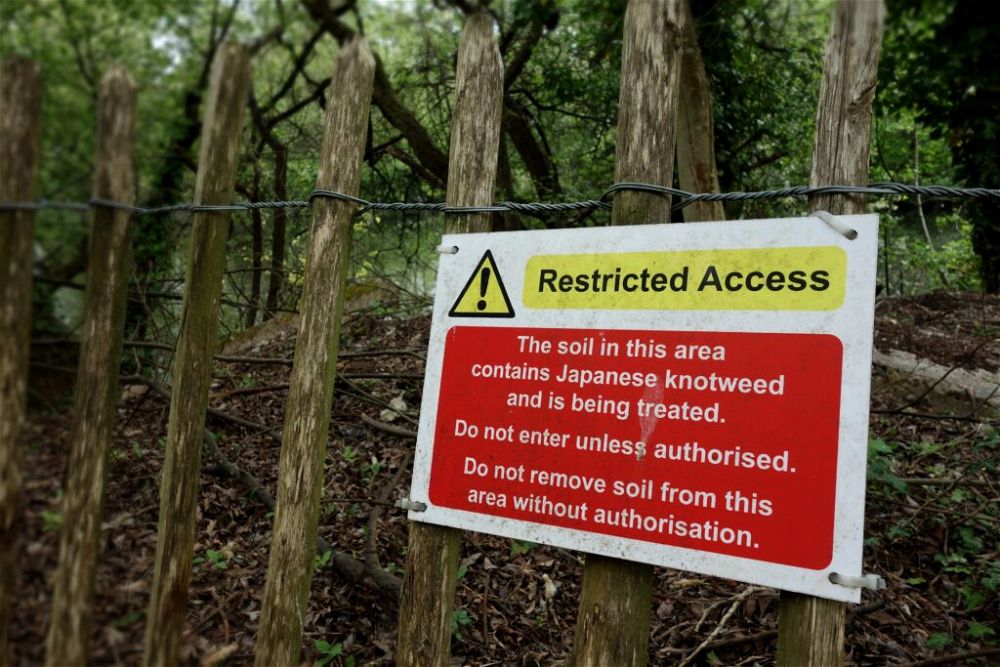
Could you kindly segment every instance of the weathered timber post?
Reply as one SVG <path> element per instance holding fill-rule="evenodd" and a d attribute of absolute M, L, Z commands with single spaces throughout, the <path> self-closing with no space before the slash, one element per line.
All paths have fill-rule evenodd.
<path fill-rule="evenodd" d="M 839 0 L 834 11 L 832 32 L 824 58 L 824 69 L 818 105 L 810 186 L 836 184 L 865 185 L 868 181 L 871 118 L 885 9 L 882 1 Z M 780 598 L 777 664 L 783 667 L 842 665 L 844 661 L 845 617 L 844 603 L 783 591 Z M 810 210 L 825 210 L 835 214 L 864 213 L 866 200 L 861 196 L 824 195 L 810 198 Z"/>
<path fill-rule="evenodd" d="M 615 175 L 616 182 L 637 181 L 669 186 L 672 182 L 674 154 L 674 127 L 680 71 L 683 14 L 680 0 L 631 0 L 625 13 Z M 578 667 L 626 667 L 646 664 L 652 589 L 652 566 L 588 553 L 585 563 L 573 651 L 569 663 Z M 670 198 L 637 192 L 623 192 L 613 195 L 612 225 L 670 222 Z"/>
<path fill-rule="evenodd" d="M 451 206 L 479 206 L 492 204 L 497 171 L 503 94 L 503 66 L 498 48 L 493 38 L 493 19 L 486 14 L 476 14 L 468 18 L 461 37 L 456 76 L 456 96 L 453 115 L 446 200 Z M 460 531 L 452 528 L 411 522 L 406 567 L 399 612 L 399 637 L 396 652 L 397 665 L 401 667 L 437 667 L 449 664 L 451 631 L 450 626 L 454 604 L 459 554 Z M 490 213 L 450 215 L 446 224 L 446 233 L 485 232 L 491 229 Z"/>
<path fill-rule="evenodd" d="M 35 213 L 32 209 L 0 211 L 0 666 L 13 663 L 9 641 L 9 629 L 15 597 L 18 536 L 21 513 L 22 474 L 20 468 L 19 436 L 25 415 L 31 312 L 33 238 Z M 0 202 L 29 202 L 35 199 L 40 148 L 42 85 L 40 65 L 27 59 L 12 57 L 4 60 L 0 71 Z"/>
<path fill-rule="evenodd" d="M 130 213 L 120 209 L 99 206 L 95 211 L 90 233 L 84 317 L 76 382 L 70 452 L 63 508 L 63 525 L 58 569 L 55 574 L 52 618 L 47 640 L 46 663 L 52 666 L 85 665 L 88 654 L 89 626 L 94 584 L 94 572 L 100 549 L 101 517 L 108 458 L 117 406 L 119 369 L 127 291 L 130 236 Z M 131 204 L 134 197 L 133 158 L 136 100 L 135 85 L 125 68 L 111 67 L 101 80 L 98 107 L 98 150 L 94 194 L 96 198 Z"/>
<path fill-rule="evenodd" d="M 684 21 L 682 39 L 683 46 L 677 115 L 677 138 L 676 145 L 678 176 L 681 189 L 691 192 L 719 192 L 720 188 L 714 146 L 714 126 L 711 97 L 703 59 L 699 47 L 689 0 L 683 0 Z M 720 220 L 725 219 L 725 210 L 721 201 L 696 201 L 682 209 L 685 222 Z"/>
<path fill-rule="evenodd" d="M 172 376 L 172 392 L 164 466 L 161 480 L 159 521 L 154 578 L 145 634 L 144 665 L 174 666 L 178 661 L 179 642 L 183 631 L 191 568 L 205 416 L 218 328 L 220 294 L 229 224 L 229 212 L 196 212 L 194 216 L 180 328 Z M 244 47 L 229 42 L 218 49 L 213 65 L 203 127 L 194 201 L 199 204 L 230 204 L 234 193 L 239 143 L 251 74 L 249 55 Z"/>
<path fill-rule="evenodd" d="M 314 199 L 309 250 L 300 309 L 300 321 L 287 403 L 278 477 L 278 489 L 269 563 L 256 648 L 256 665 L 299 665 L 303 621 L 307 608 L 317 541 L 317 529 L 339 341 L 341 315 L 352 231 L 354 204 L 335 199 Z M 323 142 L 316 190 L 330 190 L 356 196 L 359 190 L 376 60 L 364 39 L 355 39 L 345 45 L 336 56 L 327 104 Z"/>

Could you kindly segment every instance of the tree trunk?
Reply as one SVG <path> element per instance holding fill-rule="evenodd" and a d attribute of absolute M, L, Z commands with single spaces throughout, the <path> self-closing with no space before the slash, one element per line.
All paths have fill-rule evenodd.
<path fill-rule="evenodd" d="M 245 327 L 250 328 L 256 323 L 257 315 L 260 306 L 262 273 L 263 235 L 262 213 L 258 208 L 250 210 L 251 226 L 252 250 L 251 285 L 248 309 L 245 320 Z M 254 156 L 253 175 L 251 190 L 253 199 L 258 200 L 262 197 L 260 187 L 261 173 L 259 162 L 259 156 Z"/>
<path fill-rule="evenodd" d="M 512 171 L 506 141 L 501 135 L 498 156 L 498 186 L 503 198 L 513 202 L 516 198 L 514 188 Z M 494 215 L 492 226 L 492 231 L 508 231 L 523 230 L 524 226 L 516 212 L 512 211 L 506 211 Z"/>
<path fill-rule="evenodd" d="M 455 207 L 492 204 L 498 161 L 503 90 L 503 65 L 493 36 L 494 22 L 488 14 L 475 14 L 468 18 L 462 34 L 456 74 L 456 97 L 453 116 L 446 201 Z M 411 523 L 405 576 L 399 614 L 399 636 L 395 663 L 401 667 L 443 667 L 449 663 L 451 631 L 450 626 L 454 603 L 459 551 L 460 533 L 457 529 L 421 523 Z M 485 232 L 490 230 L 490 214 L 451 215 L 446 222 L 446 233 Z"/>
<path fill-rule="evenodd" d="M 279 306 L 280 294 L 284 281 L 284 265 L 287 218 L 287 210 L 282 208 L 273 209 L 271 249 L 271 266 L 266 305 L 266 313 L 268 317 L 273 317 Z M 275 198 L 280 201 L 287 201 L 287 164 L 288 156 L 286 147 L 274 148 L 274 188 Z"/>
<path fill-rule="evenodd" d="M 184 623 L 192 560 L 203 433 L 219 317 L 219 302 L 229 224 L 229 212 L 196 212 L 193 217 L 191 247 L 188 259 L 181 323 L 173 369 L 172 396 L 162 477 L 156 559 L 145 637 L 144 665 L 172 666 L 177 664 Z M 244 47 L 229 43 L 219 48 L 213 65 L 207 106 L 203 125 L 195 201 L 200 204 L 231 203 L 234 193 L 239 143 L 250 78 L 249 55 Z"/>
<path fill-rule="evenodd" d="M 130 213 L 120 209 L 100 207 L 95 210 L 91 229 L 84 315 L 74 401 L 71 446 L 63 508 L 63 518 L 58 567 L 55 574 L 51 624 L 48 631 L 46 661 L 50 666 L 87 664 L 95 569 L 100 550 L 101 519 L 108 457 L 111 446 L 119 393 L 118 381 L 128 283 L 131 228 Z M 112 66 L 101 80 L 98 108 L 98 150 L 94 197 L 131 204 L 135 197 L 133 156 L 136 101 L 135 83 L 125 69 Z"/>
<path fill-rule="evenodd" d="M 21 514 L 20 431 L 25 416 L 31 313 L 33 239 L 35 212 L 31 210 L 0 211 L 0 356 L 0 665 L 14 664 L 9 643 L 9 630 L 16 593 L 16 566 Z M 22 58 L 12 57 L 4 60 L 0 71 L 0 202 L 29 202 L 35 200 L 40 149 L 42 80 L 40 64 Z"/>
<path fill-rule="evenodd" d="M 698 43 L 689 0 L 684 0 L 681 7 L 684 12 L 683 45 L 677 125 L 677 163 L 680 188 L 691 192 L 719 192 L 720 188 L 715 155 L 713 110 L 708 80 Z M 720 220 L 725 219 L 725 211 L 721 201 L 698 201 L 688 205 L 682 210 L 685 222 Z"/>
<path fill-rule="evenodd" d="M 638 181 L 671 186 L 673 173 L 674 135 L 681 53 L 681 39 L 683 23 L 682 0 L 632 0 L 625 14 L 615 182 Z M 652 575 L 652 566 L 589 554 L 585 562 L 576 632 L 570 665 L 598 667 L 645 665 L 647 661 Z M 612 225 L 658 223 L 670 221 L 670 198 L 635 192 L 621 192 L 613 195 Z"/>
<path fill-rule="evenodd" d="M 819 99 L 810 185 L 817 186 L 834 184 L 865 185 L 868 179 L 871 114 L 885 11 L 882 1 L 839 0 L 834 11 L 833 28 L 824 59 L 824 70 Z M 780 601 L 777 664 L 783 667 L 796 667 L 800 665 L 843 665 L 843 654 L 845 611 L 843 603 L 782 590 Z M 865 212 L 865 199 L 859 195 L 823 195 L 810 198 L 809 205 L 812 210 L 825 210 L 835 214 L 852 214 Z"/>
<path fill-rule="evenodd" d="M 285 424 L 278 476 L 277 500 L 266 586 L 264 590 L 256 652 L 257 666 L 298 665 L 301 651 L 303 622 L 306 613 L 316 551 L 317 531 L 334 382 L 354 209 L 353 203 L 321 198 L 314 202 L 310 246 L 300 312 L 300 323 L 286 409 Z M 327 108 L 322 153 L 315 189 L 332 190 L 356 196 L 359 192 L 375 65 L 375 60 L 365 40 L 356 38 L 341 48 L 335 62 Z"/>

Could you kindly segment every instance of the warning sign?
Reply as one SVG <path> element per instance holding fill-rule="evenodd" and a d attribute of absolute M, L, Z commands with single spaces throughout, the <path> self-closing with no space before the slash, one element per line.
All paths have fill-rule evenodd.
<path fill-rule="evenodd" d="M 459 254 L 443 256 L 439 273 L 411 499 L 428 505 L 410 518 L 736 579 L 846 601 L 858 601 L 860 591 L 830 582 L 830 573 L 860 576 L 877 223 L 875 216 L 843 216 L 860 233 L 853 242 L 815 218 L 450 236 L 443 243 L 459 247 Z M 474 311 L 508 319 L 476 322 Z M 475 266 L 460 257 L 482 257 Z"/>
<path fill-rule="evenodd" d="M 538 255 L 529 259 L 525 280 L 524 302 L 531 308 L 626 310 L 831 310 L 841 306 L 845 294 L 846 256 L 843 250 L 835 246 L 645 252 L 639 253 L 557 255 Z"/>
<path fill-rule="evenodd" d="M 823 568 L 831 558 L 839 403 L 836 399 L 842 356 L 840 341 L 828 335 L 700 333 L 684 332 L 452 327 L 448 332 L 442 382 L 455 399 L 439 405 L 429 492 L 434 505 L 553 524 L 653 542 L 811 568 Z"/>
<path fill-rule="evenodd" d="M 488 249 L 483 255 L 449 312 L 450 317 L 514 317 L 514 311 L 492 254 Z"/>

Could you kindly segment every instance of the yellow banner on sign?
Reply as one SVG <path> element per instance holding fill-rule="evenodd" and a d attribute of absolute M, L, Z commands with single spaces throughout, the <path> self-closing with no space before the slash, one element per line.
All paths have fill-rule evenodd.
<path fill-rule="evenodd" d="M 835 310 L 844 302 L 847 264 L 846 253 L 837 246 L 799 247 L 554 255 L 537 255 L 529 259 L 525 273 L 523 302 L 527 307 L 537 309 L 633 310 Z"/>

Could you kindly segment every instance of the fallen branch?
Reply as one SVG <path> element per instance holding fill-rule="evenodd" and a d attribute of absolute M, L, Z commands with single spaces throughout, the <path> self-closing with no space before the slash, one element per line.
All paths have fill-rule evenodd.
<path fill-rule="evenodd" d="M 929 667 L 933 666 L 960 663 L 964 664 L 968 661 L 974 658 L 980 658 L 1000 655 L 1000 648 L 990 648 L 964 653 L 956 653 L 897 665 L 897 667 Z"/>
<path fill-rule="evenodd" d="M 970 371 L 959 367 L 985 345 L 993 341 L 991 339 L 984 342 L 967 354 L 955 365 L 949 368 L 907 352 L 899 350 L 890 350 L 887 354 L 873 349 L 873 363 L 905 374 L 912 377 L 933 383 L 923 393 L 909 403 L 896 409 L 897 413 L 912 407 L 936 389 L 964 395 L 970 395 L 980 402 L 995 407 L 1000 407 L 1000 378 L 994 373 L 979 369 Z"/>
<path fill-rule="evenodd" d="M 952 420 L 984 424 L 993 424 L 998 423 L 998 420 L 974 416 L 973 414 L 963 415 L 948 415 L 917 412 L 897 408 L 895 409 L 872 409 L 870 413 L 891 416 L 901 416 L 942 421 Z"/>
<path fill-rule="evenodd" d="M 353 582 L 363 582 L 369 578 L 374 584 L 376 589 L 398 601 L 401 591 L 401 580 L 380 567 L 374 568 L 346 553 L 336 550 L 322 536 L 317 537 L 317 551 L 320 556 L 331 553 L 330 565 L 337 574 Z M 270 511 L 275 511 L 275 501 L 273 496 L 255 476 L 243 470 L 227 459 L 218 447 L 214 437 L 206 428 L 204 438 L 205 446 L 220 470 L 246 486 L 254 497 Z"/>
<path fill-rule="evenodd" d="M 338 352 L 338 359 L 359 358 L 377 356 L 412 356 L 422 361 L 426 359 L 419 348 L 343 351 Z M 217 361 L 232 363 L 269 364 L 291 366 L 294 360 L 289 357 L 264 357 L 217 354 L 212 358 Z M 147 341 L 123 341 L 123 348 L 139 348 L 154 349 L 173 352 L 175 348 L 170 344 Z M 72 339 L 45 339 L 32 341 L 31 346 L 56 346 L 79 345 L 79 341 Z"/>
<path fill-rule="evenodd" d="M 337 383 L 345 386 L 353 394 L 359 399 L 389 410 L 393 412 L 415 425 L 418 423 L 416 418 L 406 413 L 395 408 L 387 402 L 381 399 L 360 387 L 350 380 L 342 375 L 338 375 L 336 378 Z"/>
<path fill-rule="evenodd" d="M 281 434 L 268 426 L 239 417 L 218 409 L 209 407 L 206 412 L 213 416 L 265 434 L 280 444 L 282 440 Z M 118 378 L 120 382 L 126 384 L 138 384 L 147 386 L 160 396 L 164 398 L 169 402 L 171 398 L 170 393 L 163 387 L 151 380 L 139 375 L 129 375 Z"/>
<path fill-rule="evenodd" d="M 396 472 L 388 483 L 382 488 L 369 513 L 368 522 L 368 543 L 365 555 L 365 565 L 371 570 L 384 571 L 378 559 L 377 548 L 377 530 L 382 508 L 387 505 L 393 505 L 388 501 L 394 490 L 398 485 L 403 475 L 411 464 L 413 456 L 412 452 L 408 452 L 400 463 Z"/>
<path fill-rule="evenodd" d="M 280 445 L 282 439 L 281 433 L 266 425 L 245 419 L 216 408 L 208 407 L 206 413 L 213 416 L 267 435 Z M 163 387 L 149 379 L 139 375 L 130 375 L 126 376 L 120 376 L 119 381 L 124 384 L 135 384 L 144 385 L 169 402 L 171 398 L 170 394 Z"/>
<path fill-rule="evenodd" d="M 763 640 L 770 640 L 776 638 L 779 631 L 775 628 L 758 632 L 753 634 L 717 640 L 700 649 L 713 651 L 720 649 Z M 885 598 L 880 598 L 869 604 L 849 609 L 847 613 L 847 622 L 850 623 L 855 618 L 875 611 L 885 606 Z M 681 653 L 685 649 L 672 649 L 670 653 Z"/>
<path fill-rule="evenodd" d="M 417 432 L 412 430 L 382 422 L 362 413 L 360 417 L 363 422 L 374 429 L 396 436 L 415 439 L 417 436 Z"/>
<path fill-rule="evenodd" d="M 731 598 L 731 604 L 718 623 L 701 644 L 700 644 L 679 663 L 679 667 L 684 667 L 689 664 L 715 639 L 738 608 L 742 601 L 751 595 L 767 589 L 760 587 L 750 586 Z M 702 621 L 699 621 L 696 630 L 700 625 Z"/>
<path fill-rule="evenodd" d="M 901 478 L 898 480 L 908 485 L 920 486 L 924 485 L 935 486 L 949 486 L 955 484 L 966 486 L 988 486 L 988 482 L 984 480 L 961 478 Z"/>
<path fill-rule="evenodd" d="M 330 565 L 338 575 L 355 582 L 372 581 L 376 589 L 388 595 L 394 600 L 398 600 L 401 592 L 401 580 L 380 567 L 374 568 L 348 554 L 336 550 L 320 536 L 317 540 L 317 550 L 320 555 L 330 552 Z M 257 478 L 241 469 L 226 458 L 216 444 L 214 436 L 206 428 L 204 439 L 207 448 L 220 470 L 245 485 L 258 500 L 272 512 L 275 508 L 275 500 L 269 491 Z M 209 408 L 209 413 L 245 426 L 257 429 L 267 434 L 280 443 L 282 438 L 279 433 L 263 425 L 230 415 L 220 410 Z M 169 400 L 170 396 L 166 389 L 151 380 L 137 376 L 123 376 L 120 381 L 149 386 L 157 395 Z"/>

